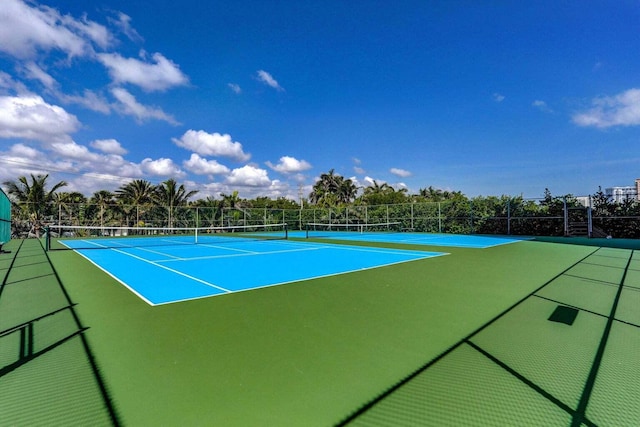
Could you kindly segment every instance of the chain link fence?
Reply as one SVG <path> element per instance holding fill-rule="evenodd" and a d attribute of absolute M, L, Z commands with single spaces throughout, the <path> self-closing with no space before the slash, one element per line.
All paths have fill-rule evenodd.
<path fill-rule="evenodd" d="M 173 206 L 150 206 L 71 204 L 51 206 L 42 220 L 42 224 L 118 227 L 205 227 L 287 223 L 290 230 L 304 230 L 307 223 L 371 224 L 395 222 L 401 223 L 401 228 L 406 231 L 440 233 L 535 236 L 576 236 L 630 238 L 640 238 L 640 203 L 635 202 L 622 205 L 611 203 L 604 207 L 595 205 L 590 197 L 579 198 L 567 197 L 548 199 L 527 199 L 504 196 L 432 202 L 417 202 L 389 205 L 355 205 L 327 208 L 307 206 L 296 209 L 284 209 L 267 207 Z M 19 216 L 14 215 L 14 234 L 37 233 L 29 219 L 18 220 Z"/>

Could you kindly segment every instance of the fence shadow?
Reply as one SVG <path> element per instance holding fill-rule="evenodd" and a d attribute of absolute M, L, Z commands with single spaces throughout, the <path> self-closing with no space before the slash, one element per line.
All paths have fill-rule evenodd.
<path fill-rule="evenodd" d="M 38 424 L 61 425 L 120 425 L 118 417 L 85 336 L 87 329 L 81 324 L 71 301 L 39 240 L 12 241 L 12 254 L 1 254 L 0 274 L 2 278 L 0 289 L 0 393 L 3 397 L 0 401 L 0 412 L 5 425 L 31 425 Z"/>

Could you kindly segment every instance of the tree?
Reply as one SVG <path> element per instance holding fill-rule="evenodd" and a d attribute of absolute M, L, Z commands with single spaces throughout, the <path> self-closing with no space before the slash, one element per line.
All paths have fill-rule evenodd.
<path fill-rule="evenodd" d="M 176 207 L 187 206 L 189 198 L 197 194 L 198 190 L 187 191 L 183 184 L 178 185 L 175 179 L 169 179 L 155 187 L 152 197 L 156 204 L 160 206 L 168 206 L 168 223 L 169 227 L 172 227 L 175 219 L 175 211 Z"/>
<path fill-rule="evenodd" d="M 115 212 L 111 209 L 110 209 L 115 202 L 115 194 L 109 191 L 101 190 L 94 193 L 92 197 L 89 200 L 90 210 L 91 214 L 90 215 L 91 219 L 98 219 L 101 226 L 105 225 L 104 224 L 106 218 L 108 221 Z"/>
<path fill-rule="evenodd" d="M 372 185 L 365 188 L 362 199 L 366 204 L 371 205 L 399 204 L 407 201 L 407 188 L 402 188 L 398 190 L 386 183 L 380 184 L 374 180 Z"/>
<path fill-rule="evenodd" d="M 65 221 L 71 222 L 74 218 L 80 222 L 84 221 L 87 199 L 81 192 L 58 192 L 53 195 L 52 199 L 60 222 Z"/>
<path fill-rule="evenodd" d="M 461 192 L 452 192 L 445 190 L 437 189 L 432 186 L 427 187 L 429 188 L 419 190 L 419 196 L 425 199 L 430 202 L 438 202 L 460 198 L 460 196 L 463 196 Z"/>
<path fill-rule="evenodd" d="M 340 175 L 336 175 L 333 168 L 329 172 L 321 175 L 319 180 L 315 183 L 309 197 L 310 202 L 320 206 L 333 207 L 338 205 L 352 202 L 356 197 L 358 188 L 351 179 L 346 179 Z"/>
<path fill-rule="evenodd" d="M 592 200 L 594 212 L 595 215 L 602 216 L 610 216 L 614 212 L 615 208 L 614 204 L 609 197 L 603 192 L 601 187 L 598 187 L 598 191 L 592 196 Z"/>
<path fill-rule="evenodd" d="M 67 185 L 65 181 L 57 182 L 50 190 L 46 190 L 48 175 L 35 175 L 31 174 L 31 182 L 24 176 L 19 177 L 17 181 L 7 181 L 3 183 L 7 189 L 7 193 L 13 197 L 22 211 L 30 221 L 30 229 L 39 237 L 43 219 L 47 215 L 51 214 L 52 202 L 58 189 Z"/>
<path fill-rule="evenodd" d="M 155 187 L 149 181 L 137 179 L 129 182 L 116 190 L 115 195 L 118 201 L 120 212 L 123 216 L 127 225 L 134 209 L 136 210 L 136 224 L 140 224 L 140 215 L 144 213 L 150 206 L 154 199 Z"/>
<path fill-rule="evenodd" d="M 118 199 L 132 205 L 142 205 L 150 203 L 153 199 L 155 188 L 149 181 L 138 179 L 129 182 L 116 190 L 115 194 Z"/>
<path fill-rule="evenodd" d="M 220 196 L 222 197 L 221 206 L 224 215 L 224 209 L 227 208 L 229 212 L 226 216 L 227 224 L 230 225 L 237 225 L 241 220 L 241 216 L 246 221 L 246 213 L 242 207 L 242 200 L 239 196 L 239 192 L 235 190 L 230 194 L 221 193 Z M 243 225 L 247 225 L 244 222 Z"/>
<path fill-rule="evenodd" d="M 196 223 L 196 227 L 207 226 L 215 226 L 218 219 L 222 217 L 223 201 L 221 200 L 217 200 L 210 196 L 208 196 L 204 199 L 199 199 L 190 204 L 197 209 L 198 215 L 198 222 Z"/>

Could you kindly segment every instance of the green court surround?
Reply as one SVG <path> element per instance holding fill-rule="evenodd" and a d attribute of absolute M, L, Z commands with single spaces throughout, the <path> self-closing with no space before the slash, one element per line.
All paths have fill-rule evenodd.
<path fill-rule="evenodd" d="M 613 426 L 640 418 L 637 351 L 640 347 L 640 326 L 636 308 L 640 297 L 640 271 L 637 252 L 626 270 L 624 260 L 632 251 L 575 245 L 526 241 L 482 250 L 447 248 L 449 256 L 219 297 L 152 308 L 72 251 L 49 253 L 51 261 L 79 317 L 119 421 L 124 425 L 230 425 L 327 426 L 350 420 L 347 424 L 368 425 L 367 419 L 386 419 L 385 400 L 415 408 L 393 419 L 400 425 L 442 425 L 449 422 L 459 425 L 571 425 L 572 416 L 563 405 L 572 410 L 577 408 L 609 315 L 606 300 L 615 301 L 619 282 L 625 280 L 618 300 L 618 320 L 614 320 L 585 413 L 588 422 Z M 18 321 L 15 300 L 37 301 L 45 311 L 65 300 L 44 277 L 40 288 L 19 268 L 14 277 L 25 286 L 14 283 L 0 292 L 0 319 L 7 324 Z M 64 383 L 46 371 L 60 363 L 43 360 L 26 366 L 35 373 L 32 385 Z M 573 326 L 547 321 L 559 303 L 580 308 Z M 349 417 L 425 365 L 423 372 L 353 419 Z M 49 415 L 61 414 L 73 400 L 61 397 Z M 388 244 L 403 249 L 436 250 L 440 248 Z M 28 307 L 24 316 L 34 316 L 38 310 Z M 100 410 L 105 424 L 110 423 L 106 410 Z M 0 269 L 9 270 L 3 254 Z M 84 380 L 85 386 L 95 380 L 85 374 Z M 9 248 L 15 251 L 20 242 L 12 241 Z"/>

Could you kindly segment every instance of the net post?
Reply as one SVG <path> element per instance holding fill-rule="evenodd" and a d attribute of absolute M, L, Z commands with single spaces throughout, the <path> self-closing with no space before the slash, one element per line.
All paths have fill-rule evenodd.
<path fill-rule="evenodd" d="M 44 235 L 45 247 L 45 251 L 50 251 L 51 244 L 50 241 L 51 234 L 50 232 L 50 228 L 48 225 L 44 227 Z"/>

